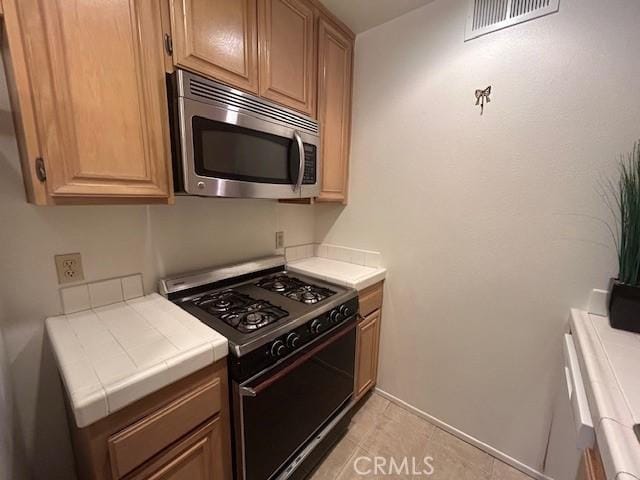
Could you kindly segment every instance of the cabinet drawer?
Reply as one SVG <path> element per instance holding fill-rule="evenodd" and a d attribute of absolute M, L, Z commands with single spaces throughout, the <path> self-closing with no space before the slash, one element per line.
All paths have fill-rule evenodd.
<path fill-rule="evenodd" d="M 376 310 L 382 308 L 383 294 L 383 282 L 379 283 L 365 289 L 359 293 L 359 307 L 361 317 L 366 317 Z"/>
<path fill-rule="evenodd" d="M 225 480 L 225 473 L 222 467 L 222 439 L 220 421 L 219 416 L 196 431 L 155 457 L 134 473 L 128 476 L 125 480 L 176 480 L 180 479 L 199 480 Z"/>
<path fill-rule="evenodd" d="M 196 388 L 187 394 L 109 438 L 108 445 L 113 478 L 119 479 L 191 431 L 221 410 L 221 390 L 220 379 L 218 378 Z"/>

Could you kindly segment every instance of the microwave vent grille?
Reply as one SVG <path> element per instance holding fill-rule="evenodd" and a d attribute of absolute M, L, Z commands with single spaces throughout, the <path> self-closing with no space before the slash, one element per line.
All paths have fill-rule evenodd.
<path fill-rule="evenodd" d="M 249 112 L 260 115 L 278 123 L 283 123 L 288 126 L 300 129 L 315 135 L 319 134 L 319 127 L 317 122 L 310 118 L 270 104 L 250 95 L 211 83 L 198 80 L 199 79 L 189 78 L 189 90 L 192 95 L 208 100 L 219 102 L 225 105 L 230 105 Z"/>
<path fill-rule="evenodd" d="M 469 0 L 469 10 L 465 32 L 465 41 L 473 39 L 486 34 L 559 11 L 559 0 Z"/>

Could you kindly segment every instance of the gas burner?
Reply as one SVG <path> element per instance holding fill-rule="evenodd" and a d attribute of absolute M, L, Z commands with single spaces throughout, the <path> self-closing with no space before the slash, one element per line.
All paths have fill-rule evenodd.
<path fill-rule="evenodd" d="M 234 308 L 239 308 L 255 301 L 252 298 L 246 295 L 237 292 L 233 290 L 225 290 L 225 291 L 207 294 L 195 300 L 194 299 L 194 304 L 207 311 L 215 315 L 221 313 L 227 312 Z"/>
<path fill-rule="evenodd" d="M 280 274 L 260 280 L 256 285 L 261 288 L 278 293 L 288 298 L 307 304 L 315 304 L 335 294 L 334 291 L 316 286 L 302 281 L 297 278 L 282 274 Z"/>
<path fill-rule="evenodd" d="M 323 294 L 322 290 L 312 286 L 306 286 L 285 293 L 284 295 L 289 298 L 306 304 L 314 304 L 326 298 L 328 296 Z"/>
<path fill-rule="evenodd" d="M 264 300 L 260 300 L 220 315 L 221 319 L 238 330 L 244 333 L 249 333 L 254 331 L 287 316 L 288 312 Z"/>

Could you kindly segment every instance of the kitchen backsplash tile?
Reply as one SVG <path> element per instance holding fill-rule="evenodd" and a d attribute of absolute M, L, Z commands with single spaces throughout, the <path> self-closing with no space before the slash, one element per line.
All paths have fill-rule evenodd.
<path fill-rule="evenodd" d="M 315 253 L 314 244 L 304 244 L 306 245 L 301 245 L 289 247 L 285 247 L 285 254 L 286 260 L 290 262 L 306 258 L 313 257 Z"/>
<path fill-rule="evenodd" d="M 91 303 L 91 307 L 95 308 L 123 301 L 122 283 L 120 279 L 112 279 L 88 284 Z"/>
<path fill-rule="evenodd" d="M 314 244 L 299 245 L 285 248 L 285 256 L 287 262 L 292 262 L 312 257 L 320 257 L 363 266 L 378 268 L 382 267 L 382 258 L 379 252 L 357 249 L 335 245 L 314 243 Z"/>
<path fill-rule="evenodd" d="M 97 308 L 137 298 L 144 296 L 143 279 L 141 274 L 134 274 L 112 279 L 86 283 L 69 287 L 61 288 L 60 292 L 64 314 L 71 314 L 84 311 L 93 308 Z"/>
<path fill-rule="evenodd" d="M 121 278 L 122 285 L 122 289 L 125 300 L 128 300 L 144 296 L 144 292 L 142 278 L 142 274 L 137 274 Z"/>
<path fill-rule="evenodd" d="M 381 253 L 377 252 L 357 249 L 328 244 L 318 244 L 317 243 L 288 247 L 285 250 L 286 261 L 291 262 L 315 256 L 317 257 L 326 258 L 353 264 L 375 268 L 380 268 L 382 265 Z"/>
<path fill-rule="evenodd" d="M 88 286 L 85 284 L 81 285 L 64 288 L 60 290 L 64 313 L 67 314 L 78 312 L 91 308 Z"/>
<path fill-rule="evenodd" d="M 317 248 L 317 256 L 364 266 L 379 268 L 382 264 L 381 254 L 377 252 L 327 244 L 320 244 Z"/>

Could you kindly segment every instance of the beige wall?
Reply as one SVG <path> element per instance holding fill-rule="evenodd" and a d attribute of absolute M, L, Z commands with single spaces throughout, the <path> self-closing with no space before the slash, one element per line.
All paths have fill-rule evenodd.
<path fill-rule="evenodd" d="M 24 457 L 23 444 L 20 430 L 17 424 L 15 412 L 17 408 L 13 396 L 13 387 L 11 379 L 11 374 L 3 336 L 0 329 L 0 424 L 2 427 L 0 430 L 0 478 L 5 479 L 14 479 L 18 480 L 26 477 L 26 465 Z"/>
<path fill-rule="evenodd" d="M 615 256 L 603 225 L 585 215 L 604 217 L 607 213 L 596 192 L 600 176 L 613 175 L 616 154 L 628 150 L 640 131 L 640 61 L 634 53 L 640 43 L 640 5 L 634 0 L 562 0 L 560 13 L 463 44 L 466 1 L 441 0 L 357 37 L 350 206 L 285 206 L 267 201 L 180 198 L 173 207 L 35 207 L 25 203 L 5 85 L 0 85 L 0 270 L 4 276 L 0 285 L 1 319 L 25 449 L 37 478 L 68 478 L 72 463 L 56 370 L 42 337 L 44 317 L 61 311 L 52 257 L 56 253 L 81 251 L 88 280 L 141 271 L 150 292 L 159 276 L 273 252 L 274 231 L 284 228 L 290 245 L 316 240 L 381 251 L 389 270 L 384 313 L 379 387 L 535 468 L 540 468 L 549 414 L 552 378 L 558 369 L 559 339 L 570 307 L 584 305 L 590 287 L 605 287 L 607 278 L 615 273 Z M 473 105 L 473 90 L 492 84 L 494 93 L 483 117 Z"/>
<path fill-rule="evenodd" d="M 640 3 L 635 0 L 562 0 L 559 13 L 469 42 L 463 43 L 467 1 L 437 0 L 431 4 L 358 36 L 356 50 L 350 203 L 346 208 L 318 205 L 316 240 L 381 251 L 389 271 L 385 295 L 379 387 L 397 397 L 535 468 L 541 468 L 549 418 L 552 376 L 559 373 L 560 337 L 571 307 L 584 307 L 590 288 L 605 286 L 615 271 L 615 255 L 603 224 L 584 215 L 607 217 L 607 211 L 597 193 L 599 178 L 615 175 L 616 155 L 629 150 L 640 135 L 640 56 L 636 55 L 640 41 Z M 492 100 L 482 117 L 474 102 L 474 90 L 493 85 Z"/>
<path fill-rule="evenodd" d="M 26 451 L 36 478 L 71 478 L 72 461 L 60 388 L 53 359 L 43 340 L 43 322 L 46 317 L 60 313 L 61 308 L 53 259 L 55 253 L 81 252 L 86 278 L 92 280 L 137 272 L 144 273 L 146 292 L 155 291 L 157 279 L 178 272 L 237 261 L 274 253 L 276 230 L 284 230 L 287 245 L 313 241 L 314 227 L 313 207 L 279 204 L 273 201 L 178 198 L 175 206 L 69 207 L 35 207 L 25 202 L 19 164 L 6 87 L 2 78 L 0 85 L 0 226 L 0 270 L 3 276 L 0 285 L 1 326 L 5 337 L 7 354 L 13 375 L 19 426 L 25 439 Z"/>

